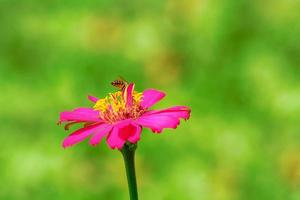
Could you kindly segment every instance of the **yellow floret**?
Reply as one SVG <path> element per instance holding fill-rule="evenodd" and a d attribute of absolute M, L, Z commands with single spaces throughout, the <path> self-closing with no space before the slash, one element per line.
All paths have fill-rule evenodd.
<path fill-rule="evenodd" d="M 94 106 L 94 110 L 98 110 L 104 113 L 109 109 L 110 109 L 110 107 L 113 112 L 117 112 L 121 110 L 124 110 L 126 106 L 126 104 L 121 91 L 118 91 L 114 93 L 111 93 L 106 97 L 102 99 L 99 99 Z M 139 104 L 142 98 L 142 93 L 139 93 L 135 91 L 133 93 L 133 98 L 134 104 Z"/>

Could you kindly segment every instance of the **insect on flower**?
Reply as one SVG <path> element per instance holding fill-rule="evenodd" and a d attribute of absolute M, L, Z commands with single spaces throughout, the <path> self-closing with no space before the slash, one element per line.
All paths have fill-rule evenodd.
<path fill-rule="evenodd" d="M 191 110 L 186 106 L 174 106 L 169 108 L 158 110 L 151 110 L 150 107 L 165 97 L 165 93 L 161 91 L 153 89 L 147 89 L 142 92 L 135 91 L 135 83 L 128 83 L 123 79 L 112 81 L 112 85 L 120 89 L 116 92 L 108 94 L 108 96 L 99 99 L 93 96 L 88 96 L 89 100 L 95 104 L 92 108 L 85 107 L 77 108 L 71 111 L 65 111 L 60 113 L 59 124 L 66 123 L 65 128 L 67 131 L 72 125 L 80 123 L 83 124 L 83 127 L 75 131 L 66 138 L 63 142 L 63 147 L 68 147 L 78 143 L 91 136 L 89 143 L 92 145 L 97 145 L 105 137 L 110 148 L 122 149 L 123 145 L 128 142 L 135 145 L 140 139 L 141 133 L 143 127 L 151 129 L 155 133 L 159 133 L 166 128 L 177 128 L 180 122 L 180 119 L 189 119 Z"/>
<path fill-rule="evenodd" d="M 112 82 L 111 81 L 111 85 L 112 85 L 117 88 L 123 91 L 128 85 L 128 83 L 123 77 L 119 76 L 120 77 Z"/>

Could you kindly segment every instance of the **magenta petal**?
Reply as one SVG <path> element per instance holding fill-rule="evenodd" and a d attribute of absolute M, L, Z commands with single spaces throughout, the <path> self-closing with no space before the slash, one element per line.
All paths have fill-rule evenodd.
<path fill-rule="evenodd" d="M 153 115 L 157 114 L 172 117 L 177 118 L 181 118 L 186 120 L 189 119 L 191 110 L 190 109 L 189 107 L 185 106 L 174 106 L 172 107 L 160 110 L 147 111 L 144 115 Z"/>
<path fill-rule="evenodd" d="M 155 115 L 145 115 L 136 120 L 136 123 L 144 127 L 150 128 L 153 132 L 159 133 L 165 128 L 177 128 L 180 122 L 179 118 L 168 116 L 157 114 L 158 115 L 153 114 Z"/>
<path fill-rule="evenodd" d="M 122 148 L 126 141 L 120 137 L 119 136 L 119 128 L 116 126 L 114 126 L 113 129 L 109 135 L 107 139 L 107 142 L 111 149 L 116 149 L 114 148 L 122 149 Z"/>
<path fill-rule="evenodd" d="M 67 137 L 63 142 L 63 147 L 65 148 L 73 145 L 84 140 L 87 137 L 92 134 L 96 132 L 100 129 L 100 131 L 102 127 L 106 125 L 107 124 L 94 124 L 96 125 L 91 125 L 87 127 L 82 128 L 74 132 Z"/>
<path fill-rule="evenodd" d="M 142 130 L 141 126 L 133 124 L 132 125 L 136 126 L 135 133 L 129 137 L 128 136 L 128 141 L 130 141 L 132 143 L 137 143 L 140 139 L 140 137 Z"/>
<path fill-rule="evenodd" d="M 135 143 L 140 140 L 141 128 L 140 126 L 135 124 L 132 120 L 125 120 L 120 122 L 119 122 L 114 126 L 113 130 L 110 134 L 107 139 L 107 142 L 112 149 L 117 148 L 121 150 L 126 141 L 128 141 L 132 143 Z"/>
<path fill-rule="evenodd" d="M 90 108 L 78 108 L 72 111 L 65 111 L 60 113 L 60 122 L 71 121 L 79 121 L 77 122 L 83 121 L 96 122 L 101 121 L 99 118 L 99 111 L 96 111 Z"/>
<path fill-rule="evenodd" d="M 119 128 L 119 136 L 125 140 L 127 140 L 131 142 L 131 143 L 135 143 L 140 140 L 141 128 L 140 126 L 133 123 L 130 123 L 124 126 Z"/>
<path fill-rule="evenodd" d="M 130 83 L 125 89 L 123 92 L 123 97 L 126 103 L 127 108 L 128 107 L 132 106 L 133 101 L 133 97 L 132 94 L 133 96 L 134 86 L 136 86 L 132 83 Z"/>
<path fill-rule="evenodd" d="M 148 89 L 143 92 L 143 97 L 141 102 L 141 106 L 144 108 L 148 108 L 150 107 L 159 101 L 163 98 L 165 97 L 165 93 L 162 92 L 154 89 Z"/>
<path fill-rule="evenodd" d="M 180 118 L 187 120 L 190 116 L 191 111 L 189 107 L 183 106 L 175 106 L 170 108 L 159 110 L 148 111 L 141 116 L 136 122 L 140 125 L 149 128 L 154 132 L 160 132 L 165 128 L 175 128 L 179 125 L 180 121 Z"/>
<path fill-rule="evenodd" d="M 102 129 L 97 130 L 97 131 L 91 138 L 89 143 L 94 146 L 100 143 L 101 139 L 107 135 L 108 135 L 112 128 L 112 126 L 107 124 L 104 125 L 100 128 Z"/>
<path fill-rule="evenodd" d="M 88 99 L 94 103 L 96 103 L 98 100 L 98 98 L 90 95 L 89 94 Z"/>

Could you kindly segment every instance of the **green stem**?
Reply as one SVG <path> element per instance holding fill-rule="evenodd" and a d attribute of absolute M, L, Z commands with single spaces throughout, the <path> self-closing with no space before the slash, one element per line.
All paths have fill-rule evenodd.
<path fill-rule="evenodd" d="M 135 151 L 137 147 L 135 144 L 125 144 L 122 149 L 121 151 L 123 156 L 126 169 L 126 172 L 129 190 L 130 198 L 130 200 L 138 200 L 138 196 L 136 179 L 135 168 L 135 162 L 134 158 L 135 154 Z"/>

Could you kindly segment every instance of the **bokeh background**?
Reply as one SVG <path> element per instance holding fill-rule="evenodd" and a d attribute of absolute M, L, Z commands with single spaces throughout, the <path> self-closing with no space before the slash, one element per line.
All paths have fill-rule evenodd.
<path fill-rule="evenodd" d="M 69 110 L 79 106 L 93 106 L 85 99 L 89 93 L 101 97 L 114 90 L 109 83 L 120 75 L 135 83 L 137 90 L 153 87 L 167 92 L 167 96 L 156 108 L 174 105 L 189 105 L 192 109 L 192 115 L 189 121 L 181 123 L 177 130 L 167 130 L 158 136 L 144 129 L 136 157 L 140 200 L 300 200 L 300 194 L 300 4 L 298 0 L 149 0 L 142 1 L 88 0 L 42 0 L 0 0 L 0 200 L 83 200 L 106 199 L 111 200 L 128 199 L 127 183 L 121 154 L 117 150 L 111 151 L 103 141 L 98 147 L 90 147 L 86 141 L 68 149 L 62 149 L 61 142 L 67 135 L 63 128 L 56 125 L 60 111 Z"/>

